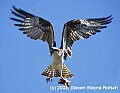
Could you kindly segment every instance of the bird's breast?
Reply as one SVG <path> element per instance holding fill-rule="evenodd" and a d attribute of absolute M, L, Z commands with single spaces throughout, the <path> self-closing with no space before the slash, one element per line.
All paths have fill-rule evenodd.
<path fill-rule="evenodd" d="M 58 55 L 60 54 L 55 53 L 51 56 L 53 57 L 52 65 L 54 69 L 59 70 L 60 70 L 62 63 L 62 56 Z"/>

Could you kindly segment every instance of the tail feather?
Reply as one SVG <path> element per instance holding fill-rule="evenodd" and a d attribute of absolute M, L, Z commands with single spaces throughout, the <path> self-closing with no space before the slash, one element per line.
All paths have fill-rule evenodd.
<path fill-rule="evenodd" d="M 58 69 L 54 69 L 52 66 L 52 64 L 40 75 L 46 76 L 50 78 L 55 77 L 60 77 L 60 71 Z M 70 78 L 74 77 L 74 76 L 66 66 L 67 65 L 63 64 L 62 76 L 65 78 Z"/>
<path fill-rule="evenodd" d="M 73 78 L 74 76 L 70 71 L 65 64 L 63 64 L 63 68 L 62 75 L 64 78 Z"/>
<path fill-rule="evenodd" d="M 40 75 L 46 76 L 51 78 L 54 77 L 60 77 L 60 75 L 59 71 L 54 69 L 52 66 L 52 64 Z"/>

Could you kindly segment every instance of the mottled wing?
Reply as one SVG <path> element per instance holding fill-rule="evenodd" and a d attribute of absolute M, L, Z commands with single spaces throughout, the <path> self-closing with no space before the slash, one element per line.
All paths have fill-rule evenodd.
<path fill-rule="evenodd" d="M 18 29 L 22 31 L 23 31 L 24 35 L 25 34 L 32 39 L 37 40 L 41 40 L 48 43 L 49 45 L 49 49 L 51 49 L 51 47 L 55 46 L 55 38 L 53 29 L 52 24 L 48 21 L 40 17 L 34 15 L 22 10 L 23 9 L 18 9 L 13 6 L 13 9 L 15 10 L 11 10 L 11 13 L 20 18 L 22 19 L 10 18 L 11 19 L 15 21 L 19 22 L 19 24 L 15 24 L 13 25 L 21 27 Z"/>
<path fill-rule="evenodd" d="M 96 18 L 86 19 L 74 20 L 68 21 L 68 22 L 64 24 L 63 34 L 62 35 L 61 48 L 64 48 L 66 54 L 68 54 L 68 56 L 72 56 L 72 46 L 74 42 L 75 41 L 81 39 L 86 39 L 95 34 L 98 32 L 102 31 L 100 30 L 107 27 L 106 25 L 110 23 L 111 23 L 112 19 L 113 19 L 112 16 L 107 16 L 109 17 L 101 18 Z"/>

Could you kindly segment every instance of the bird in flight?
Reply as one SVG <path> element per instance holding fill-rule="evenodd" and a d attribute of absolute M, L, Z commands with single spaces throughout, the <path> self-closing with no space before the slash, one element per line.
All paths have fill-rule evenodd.
<path fill-rule="evenodd" d="M 16 16 L 20 18 L 21 19 L 13 18 L 9 18 L 12 20 L 19 22 L 19 24 L 15 24 L 13 25 L 21 27 L 18 29 L 24 32 L 22 33 L 25 34 L 32 39 L 37 40 L 41 40 L 48 43 L 49 50 L 51 55 L 53 59 L 51 64 L 50 65 L 41 75 L 45 76 L 47 77 L 46 81 L 48 82 L 52 82 L 52 78 L 56 77 L 60 77 L 60 79 L 58 82 L 59 84 L 63 84 L 67 86 L 70 86 L 70 81 L 66 79 L 70 78 L 73 78 L 74 76 L 67 67 L 64 62 L 65 59 L 66 61 L 67 56 L 71 57 L 72 55 L 72 46 L 75 41 L 82 39 L 86 39 L 95 34 L 102 31 L 100 30 L 107 27 L 106 25 L 112 22 L 112 15 L 108 16 L 109 17 L 99 18 L 81 19 L 75 20 L 71 20 L 65 23 L 63 29 L 61 42 L 61 46 L 58 48 L 56 45 L 56 43 L 54 31 L 52 24 L 48 21 L 42 18 L 27 12 L 19 8 L 18 10 L 14 5 L 13 7 L 13 11 L 11 8 L 10 12 Z"/>

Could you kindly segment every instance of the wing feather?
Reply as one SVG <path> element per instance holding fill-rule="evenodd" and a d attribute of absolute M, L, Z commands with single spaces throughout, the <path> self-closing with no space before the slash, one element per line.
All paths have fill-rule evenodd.
<path fill-rule="evenodd" d="M 13 11 L 11 8 L 11 13 L 20 18 L 22 19 L 12 18 L 9 19 L 19 22 L 19 24 L 15 24 L 13 25 L 21 27 L 18 29 L 24 32 L 22 33 L 25 34 L 32 39 L 37 40 L 41 40 L 48 43 L 49 47 L 50 50 L 52 46 L 53 48 L 53 46 L 56 47 L 55 37 L 52 25 L 50 22 L 42 18 L 29 13 L 21 9 L 17 9 L 17 8 L 13 6 Z"/>
<path fill-rule="evenodd" d="M 62 35 L 61 46 L 60 48 L 63 48 L 65 52 L 68 56 L 72 56 L 72 46 L 74 42 L 80 39 L 86 39 L 95 34 L 98 32 L 101 32 L 101 29 L 108 27 L 106 25 L 112 22 L 113 17 L 112 16 L 111 14 L 110 16 L 102 18 L 96 18 L 86 19 L 74 20 L 68 21 L 68 22 L 64 24 L 63 33 Z"/>

